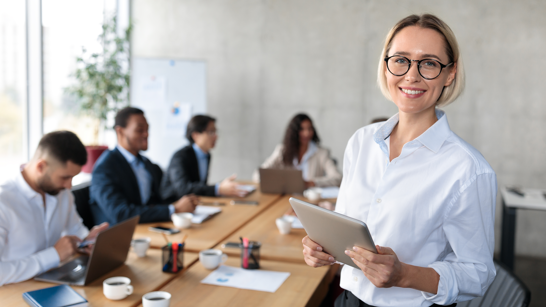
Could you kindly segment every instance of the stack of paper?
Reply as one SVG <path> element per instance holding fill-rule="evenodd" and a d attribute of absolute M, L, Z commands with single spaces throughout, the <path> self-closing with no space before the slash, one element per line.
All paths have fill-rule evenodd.
<path fill-rule="evenodd" d="M 198 205 L 193 213 L 192 223 L 196 224 L 200 224 L 211 217 L 221 212 L 221 209 L 219 208 L 206 206 Z"/>
<path fill-rule="evenodd" d="M 337 198 L 339 193 L 339 187 L 325 187 L 321 188 L 321 198 L 324 199 L 333 198 Z"/>
<path fill-rule="evenodd" d="M 293 221 L 292 222 L 292 228 L 297 229 L 302 229 L 304 228 L 300 220 L 298 219 L 300 218 L 294 217 Z"/>
<path fill-rule="evenodd" d="M 250 193 L 256 190 L 256 187 L 253 185 L 238 185 L 238 189 L 241 190 L 245 191 L 249 193 Z"/>
<path fill-rule="evenodd" d="M 232 287 L 241 289 L 245 289 L 269 292 L 274 293 L 289 276 L 291 274 L 287 272 L 278 272 L 259 270 L 249 270 L 227 266 L 221 266 L 211 273 L 204 279 L 200 282 L 207 284 Z"/>

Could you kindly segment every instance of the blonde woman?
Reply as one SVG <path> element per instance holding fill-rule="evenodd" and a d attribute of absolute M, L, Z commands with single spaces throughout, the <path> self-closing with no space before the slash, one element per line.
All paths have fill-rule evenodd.
<path fill-rule="evenodd" d="M 457 301 L 465 301 L 484 294 L 496 274 L 493 262 L 494 230 L 494 215 L 497 186 L 495 173 L 480 153 L 450 130 L 446 114 L 439 109 L 455 100 L 464 87 L 463 67 L 456 39 L 450 28 L 440 19 L 431 14 L 409 16 L 396 23 L 387 36 L 379 64 L 378 81 L 383 94 L 395 103 L 400 111 L 387 121 L 360 128 L 348 142 L 344 158 L 343 180 L 336 208 L 337 212 L 359 219 L 367 224 L 377 245 L 378 255 L 358 247 L 346 251 L 358 269 L 348 266 L 343 267 L 340 286 L 346 290 L 336 301 L 336 306 L 455 306 Z M 305 262 L 314 267 L 333 264 L 335 259 L 323 252 L 321 247 L 307 237 L 303 238 Z"/>

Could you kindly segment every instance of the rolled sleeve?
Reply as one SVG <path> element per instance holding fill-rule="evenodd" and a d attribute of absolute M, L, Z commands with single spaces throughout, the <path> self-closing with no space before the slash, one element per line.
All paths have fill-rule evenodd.
<path fill-rule="evenodd" d="M 493 261 L 494 235 L 494 214 L 497 189 L 496 178 L 494 173 L 477 174 L 461 187 L 460 193 L 452 203 L 445 218 L 443 228 L 452 251 L 446 254 L 443 260 L 432 263 L 429 267 L 433 268 L 440 276 L 437 294 L 433 295 L 422 291 L 424 298 L 439 305 L 447 305 L 457 302 L 470 300 L 476 297 L 483 296 L 495 277 L 496 273 Z"/>

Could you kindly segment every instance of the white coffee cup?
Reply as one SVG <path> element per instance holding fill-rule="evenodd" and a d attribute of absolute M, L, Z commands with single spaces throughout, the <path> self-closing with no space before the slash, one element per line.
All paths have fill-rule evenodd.
<path fill-rule="evenodd" d="M 316 201 L 320 199 L 321 197 L 321 191 L 315 188 L 311 188 L 304 191 L 304 196 L 311 201 Z"/>
<path fill-rule="evenodd" d="M 209 250 L 204 250 L 199 253 L 199 257 L 200 261 L 205 268 L 211 270 L 215 269 L 216 268 L 227 260 L 228 256 L 225 254 L 220 250 L 214 249 L 207 249 Z"/>
<path fill-rule="evenodd" d="M 180 228 L 188 228 L 191 226 L 192 222 L 193 214 L 191 213 L 175 213 L 171 215 L 171 218 L 175 227 Z"/>
<path fill-rule="evenodd" d="M 168 307 L 170 304 L 171 294 L 167 292 L 163 291 L 154 291 L 156 292 L 152 292 L 145 294 L 142 298 L 142 303 L 143 307 Z"/>
<path fill-rule="evenodd" d="M 103 283 L 103 292 L 106 297 L 111 300 L 120 300 L 125 298 L 129 295 L 133 293 L 133 286 L 129 284 L 132 282 L 129 278 L 125 277 L 113 277 L 106 279 Z"/>
<path fill-rule="evenodd" d="M 133 248 L 138 257 L 145 257 L 147 251 L 150 246 L 151 238 L 147 237 L 143 237 L 145 238 L 140 238 L 134 239 L 131 241 L 131 245 Z"/>
<path fill-rule="evenodd" d="M 284 235 L 290 233 L 292 226 L 293 219 L 289 217 L 285 216 L 281 217 L 276 219 L 276 224 L 278 228 L 280 233 Z"/>

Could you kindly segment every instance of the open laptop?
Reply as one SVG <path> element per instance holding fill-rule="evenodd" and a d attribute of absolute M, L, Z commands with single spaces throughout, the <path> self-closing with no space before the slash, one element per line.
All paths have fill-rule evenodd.
<path fill-rule="evenodd" d="M 93 250 L 91 255 L 82 255 L 69 262 L 57 268 L 41 274 L 34 278 L 37 280 L 43 281 L 83 286 L 88 284 L 98 278 L 123 264 L 126 260 L 135 228 L 139 220 L 139 215 L 121 223 L 117 224 L 102 232 L 97 236 Z"/>
<path fill-rule="evenodd" d="M 260 180 L 260 188 L 262 193 L 285 194 L 294 194 L 292 193 L 302 194 L 305 189 L 305 184 L 303 179 L 301 170 L 289 169 L 267 169 L 259 168 Z"/>

